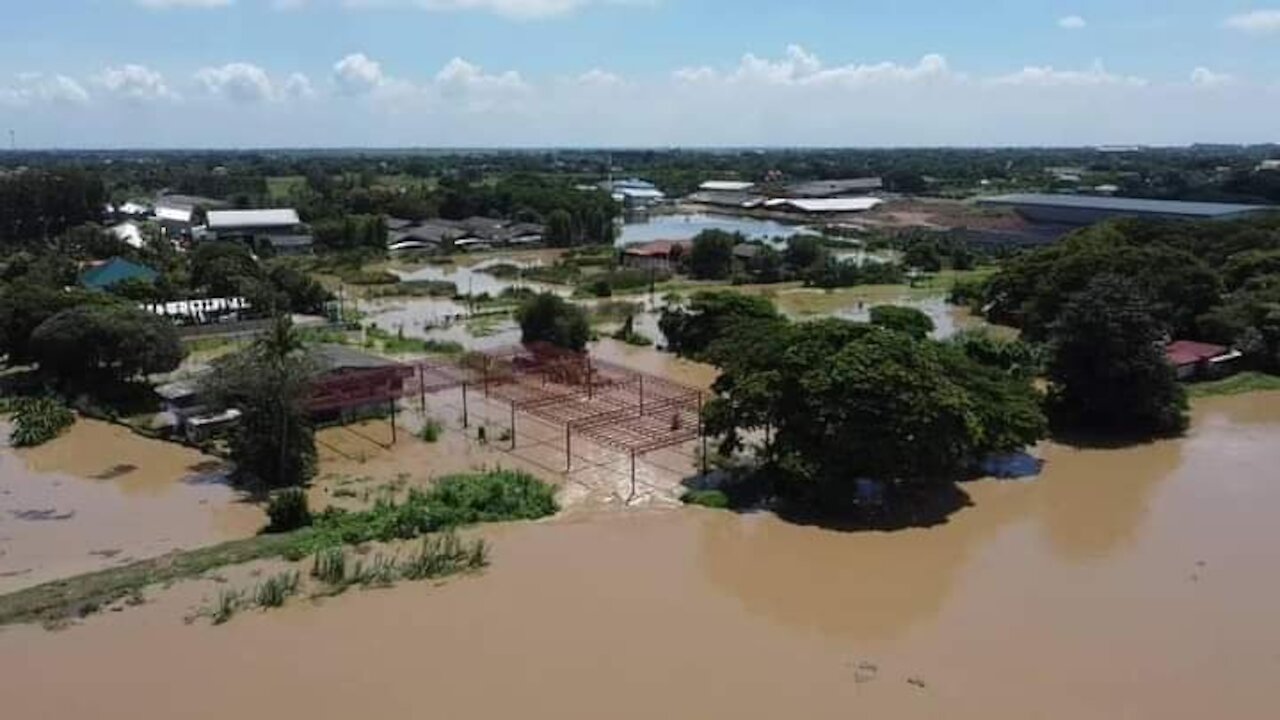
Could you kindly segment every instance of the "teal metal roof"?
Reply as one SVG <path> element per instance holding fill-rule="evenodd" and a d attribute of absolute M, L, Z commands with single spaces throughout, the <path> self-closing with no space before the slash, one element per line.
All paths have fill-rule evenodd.
<path fill-rule="evenodd" d="M 116 256 L 89 269 L 82 274 L 80 282 L 84 287 L 92 289 L 107 289 L 126 279 L 137 279 L 146 282 L 154 282 L 158 277 L 158 273 L 150 268 Z"/>

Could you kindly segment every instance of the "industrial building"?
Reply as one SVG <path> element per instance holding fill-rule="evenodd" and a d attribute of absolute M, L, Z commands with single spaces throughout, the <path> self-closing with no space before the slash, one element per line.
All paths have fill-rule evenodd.
<path fill-rule="evenodd" d="M 982 206 L 1008 208 L 1012 209 L 1030 222 L 1068 226 L 1085 226 L 1116 217 L 1198 220 L 1225 220 L 1236 219 L 1275 209 L 1268 206 L 1233 204 L 1072 195 L 1036 194 L 1012 194 L 978 199 L 977 203 Z"/>
<path fill-rule="evenodd" d="M 301 221 L 296 211 L 292 209 L 262 209 L 258 210 L 220 210 L 207 212 L 207 223 L 200 237 L 205 238 L 211 237 L 220 240 L 242 240 L 256 247 L 259 242 L 269 244 L 280 254 L 291 254 L 309 252 L 312 245 L 312 238 Z"/>

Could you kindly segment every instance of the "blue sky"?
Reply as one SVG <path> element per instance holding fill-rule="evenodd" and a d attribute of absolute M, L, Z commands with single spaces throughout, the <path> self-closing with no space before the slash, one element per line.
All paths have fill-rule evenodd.
<path fill-rule="evenodd" d="M 1025 0 L 997 2 L 966 0 L 789 0 L 783 3 L 760 0 L 43 0 L 6 4 L 0 24 L 0 129 L 12 128 L 27 147 L 395 145 L 960 145 L 1237 142 L 1276 140 L 1280 105 L 1280 4 L 1198 0 Z"/>

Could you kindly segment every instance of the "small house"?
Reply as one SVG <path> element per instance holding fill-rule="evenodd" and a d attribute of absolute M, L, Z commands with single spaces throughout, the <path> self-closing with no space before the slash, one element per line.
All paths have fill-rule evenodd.
<path fill-rule="evenodd" d="M 630 268 L 674 271 L 679 263 L 680 259 L 688 254 L 692 248 L 692 241 L 684 240 L 659 240 L 650 242 L 630 245 L 623 249 L 623 264 Z"/>
<path fill-rule="evenodd" d="M 1239 360 L 1243 357 L 1242 353 L 1220 345 L 1181 340 L 1170 343 L 1166 348 L 1166 356 L 1171 365 L 1175 367 L 1178 379 L 1182 381 L 1218 378 L 1233 374 L 1237 369 Z"/>

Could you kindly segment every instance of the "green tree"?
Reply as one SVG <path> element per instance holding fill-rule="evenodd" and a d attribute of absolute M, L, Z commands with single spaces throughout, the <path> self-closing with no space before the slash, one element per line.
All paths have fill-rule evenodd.
<path fill-rule="evenodd" d="M 728 278 L 733 271 L 733 248 L 745 239 L 742 235 L 713 229 L 703 231 L 693 238 L 689 261 L 689 269 L 691 276 L 697 279 L 719 280 Z"/>
<path fill-rule="evenodd" d="M 589 320 L 585 311 L 581 308 L 552 293 L 541 293 L 526 300 L 517 311 L 517 316 L 522 332 L 522 342 L 548 342 L 560 347 L 576 351 L 583 351 L 591 335 Z"/>
<path fill-rule="evenodd" d="M 733 292 L 721 292 L 701 291 L 693 296 L 687 306 L 669 306 L 664 309 L 659 320 L 659 327 L 666 339 L 668 349 L 683 356 L 693 358 L 703 358 L 713 342 L 725 336 L 730 329 L 742 323 L 758 323 L 766 325 L 780 321 L 781 317 L 772 303 L 766 298 Z"/>
<path fill-rule="evenodd" d="M 1151 301 L 1134 281 L 1114 275 L 1101 275 L 1068 300 L 1052 330 L 1052 354 L 1048 369 L 1052 385 L 1050 408 L 1056 422 L 1068 428 L 1084 432 L 1126 436 L 1152 436 L 1180 432 L 1187 426 L 1187 397 L 1164 353 L 1165 327 L 1155 317 Z"/>
<path fill-rule="evenodd" d="M 82 305 L 61 311 L 40 324 L 31 335 L 30 346 L 31 354 L 43 371 L 52 375 L 65 384 L 82 384 L 104 373 L 116 379 L 125 380 L 141 375 L 172 371 L 177 368 L 185 354 L 175 328 L 159 317 L 126 305 L 110 304 L 106 305 Z"/>
<path fill-rule="evenodd" d="M 190 254 L 191 282 L 194 287 L 203 288 L 213 297 L 229 297 L 239 294 L 243 278 L 261 278 L 261 271 L 250 250 L 244 244 L 233 242 L 211 241 L 199 243 Z"/>
<path fill-rule="evenodd" d="M 900 332 L 919 340 L 926 338 L 935 328 L 933 321 L 927 314 L 915 308 L 887 305 L 873 307 L 870 312 L 870 321 L 873 325 Z"/>
<path fill-rule="evenodd" d="M 244 350 L 219 360 L 203 383 L 202 392 L 213 404 L 240 409 L 242 414 L 230 440 L 230 455 L 236 466 L 236 475 L 243 481 L 272 488 L 298 486 L 307 483 L 315 474 L 316 456 L 313 427 L 306 404 L 317 368 L 287 316 L 279 316 L 270 331 Z"/>
<path fill-rule="evenodd" d="M 572 215 L 567 210 L 559 209 L 554 211 L 548 216 L 546 228 L 546 243 L 552 247 L 571 247 L 574 243 L 574 232 Z"/>
<path fill-rule="evenodd" d="M 848 509 L 856 504 L 857 480 L 873 480 L 888 488 L 915 485 L 938 486 L 965 477 L 977 461 L 991 453 L 1020 449 L 1044 436 L 1045 422 L 1038 395 L 1027 378 L 1014 378 L 994 368 L 982 366 L 949 345 L 861 324 L 829 320 L 791 326 L 773 340 L 762 338 L 746 325 L 732 331 L 744 336 L 719 340 L 714 356 L 725 365 L 706 415 L 707 430 L 724 438 L 732 450 L 746 434 L 762 430 L 772 438 L 765 457 L 784 481 L 783 492 L 828 510 Z"/>
<path fill-rule="evenodd" d="M 9 365 L 25 363 L 33 359 L 30 346 L 32 334 L 45 321 L 64 310 L 82 305 L 112 303 L 117 301 L 108 294 L 90 292 L 76 289 L 68 290 L 29 282 L 25 278 L 6 287 L 0 287 L 0 356 L 6 355 Z"/>

